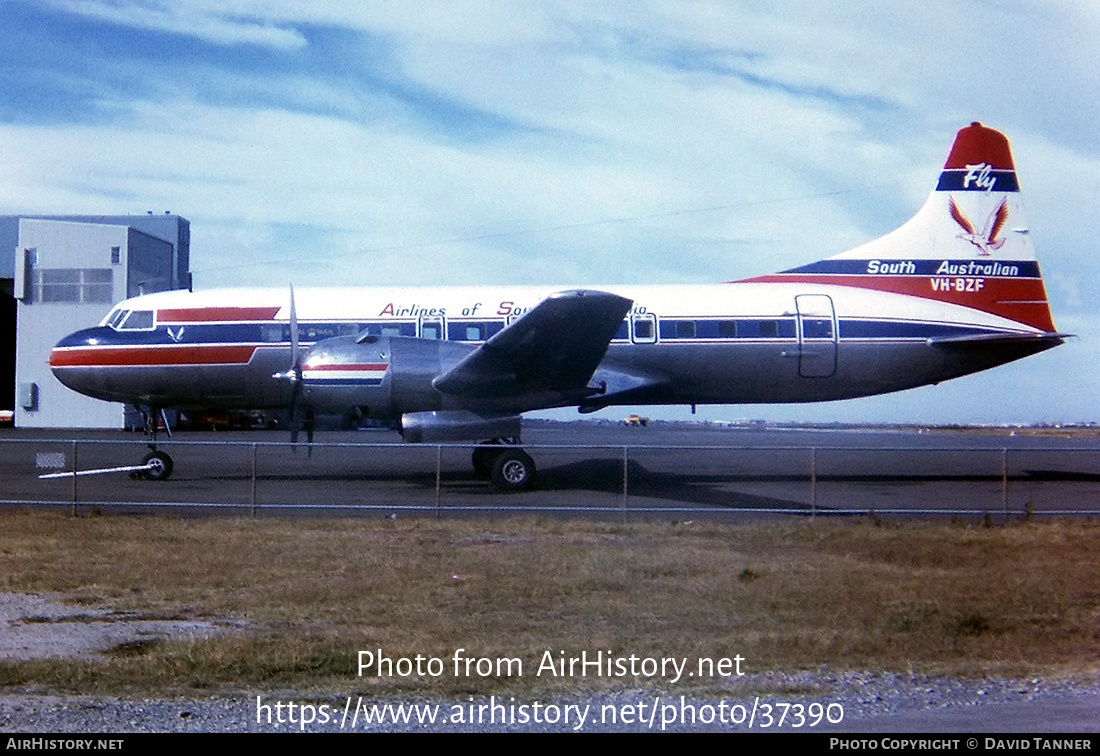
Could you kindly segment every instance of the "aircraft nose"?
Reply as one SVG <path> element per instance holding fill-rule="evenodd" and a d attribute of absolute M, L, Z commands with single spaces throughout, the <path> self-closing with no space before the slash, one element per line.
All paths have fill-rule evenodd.
<path fill-rule="evenodd" d="M 76 359 L 79 353 L 89 347 L 94 347 L 103 344 L 102 329 L 97 327 L 79 330 L 66 336 L 56 343 L 51 352 L 50 359 L 51 368 L 67 367 L 80 362 Z"/>
<path fill-rule="evenodd" d="M 81 330 L 68 335 L 57 342 L 51 351 L 49 362 L 52 373 L 64 385 L 80 393 L 94 396 L 94 373 L 89 369 L 93 366 L 90 360 L 93 350 L 109 342 L 108 335 L 103 332 L 111 330 L 100 327 Z"/>

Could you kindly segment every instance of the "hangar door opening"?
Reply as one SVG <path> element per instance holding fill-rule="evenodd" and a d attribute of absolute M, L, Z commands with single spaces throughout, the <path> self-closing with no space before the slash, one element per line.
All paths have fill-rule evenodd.
<path fill-rule="evenodd" d="M 15 404 L 15 376 L 16 356 L 15 352 L 16 336 L 16 320 L 17 304 L 10 292 L 4 289 L 0 289 L 0 411 L 13 411 Z"/>

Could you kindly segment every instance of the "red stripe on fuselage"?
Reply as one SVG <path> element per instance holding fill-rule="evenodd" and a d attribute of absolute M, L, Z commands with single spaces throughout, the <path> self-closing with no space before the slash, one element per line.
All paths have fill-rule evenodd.
<path fill-rule="evenodd" d="M 247 364 L 255 353 L 256 346 L 189 345 L 183 346 L 123 347 L 94 347 L 54 350 L 50 357 L 50 367 L 130 367 L 172 365 L 214 365 Z"/>
<path fill-rule="evenodd" d="M 960 305 L 1003 317 L 1048 332 L 1055 331 L 1044 285 L 1041 279 L 983 278 L 948 276 L 889 276 L 798 273 L 800 274 L 775 274 L 746 279 L 746 283 L 800 283 L 845 286 L 902 294 Z M 980 281 L 982 287 L 975 291 L 966 291 L 967 287 L 978 285 L 967 281 Z M 941 288 L 934 288 L 933 280 L 942 282 Z M 962 280 L 961 291 L 956 288 L 956 280 Z"/>
<path fill-rule="evenodd" d="M 218 322 L 244 322 L 271 321 L 279 311 L 281 307 L 206 307 L 202 308 L 186 308 L 160 309 L 157 314 L 157 321 L 161 324 L 169 323 Z"/>

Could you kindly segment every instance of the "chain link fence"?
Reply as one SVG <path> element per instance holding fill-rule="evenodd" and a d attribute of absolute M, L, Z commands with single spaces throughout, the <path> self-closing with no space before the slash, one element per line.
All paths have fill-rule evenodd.
<path fill-rule="evenodd" d="M 753 446 L 524 445 L 539 467 L 533 490 L 502 494 L 472 472 L 472 445 L 420 445 L 377 443 L 298 443 L 170 440 L 157 446 L 172 457 L 173 469 L 169 480 L 146 480 L 143 460 L 150 450 L 146 441 L 35 439 L 0 439 L 0 505 L 66 509 L 78 514 L 99 511 L 143 512 L 167 509 L 179 514 L 219 511 L 248 516 L 299 514 L 456 517 L 501 513 L 539 514 L 578 513 L 607 518 L 772 515 L 833 516 L 837 515 L 974 516 L 1100 515 L 1100 448 L 1027 447 L 941 450 L 897 447 Z"/>

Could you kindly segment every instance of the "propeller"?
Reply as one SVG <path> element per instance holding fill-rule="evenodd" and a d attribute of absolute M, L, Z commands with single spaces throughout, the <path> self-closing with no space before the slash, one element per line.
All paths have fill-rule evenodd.
<path fill-rule="evenodd" d="M 311 454 L 315 423 L 313 408 L 307 408 L 303 416 L 299 403 L 303 384 L 303 376 L 299 340 L 299 331 L 293 285 L 289 286 L 290 296 L 289 314 L 291 347 L 291 366 L 289 370 L 273 374 L 273 378 L 286 381 L 291 384 L 291 395 L 289 405 L 289 417 L 292 445 L 297 443 L 300 430 L 304 425 Z"/>

